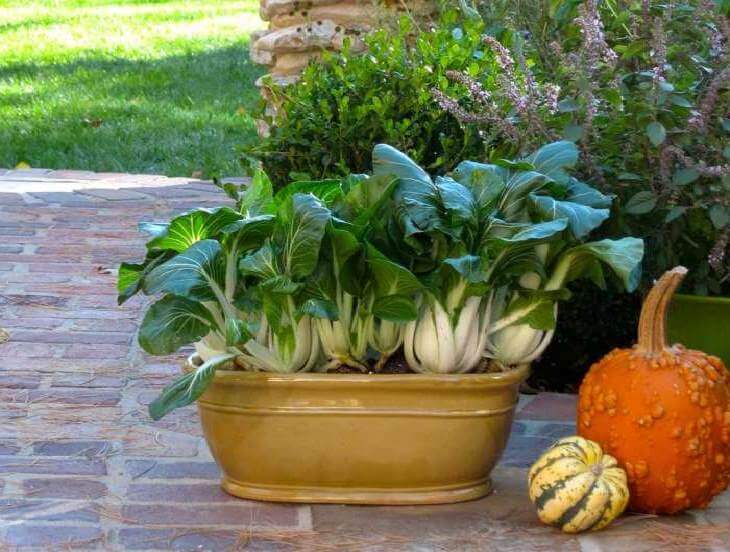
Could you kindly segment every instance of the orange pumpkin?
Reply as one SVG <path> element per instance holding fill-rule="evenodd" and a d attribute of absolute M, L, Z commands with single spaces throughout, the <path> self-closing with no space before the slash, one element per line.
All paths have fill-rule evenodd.
<path fill-rule="evenodd" d="M 616 349 L 592 366 L 580 387 L 577 424 L 580 436 L 599 443 L 607 453 L 615 457 L 629 475 L 630 510 L 649 513 L 675 513 L 688 508 L 702 508 L 727 487 L 730 479 L 730 384 L 727 369 L 719 358 L 678 345 L 668 346 L 665 334 L 667 308 L 673 294 L 688 271 L 683 267 L 677 267 L 662 276 L 648 295 L 641 310 L 638 343 L 632 349 Z"/>

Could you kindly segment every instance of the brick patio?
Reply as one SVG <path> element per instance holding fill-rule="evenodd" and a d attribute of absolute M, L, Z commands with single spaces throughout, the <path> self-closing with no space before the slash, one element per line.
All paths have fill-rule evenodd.
<path fill-rule="evenodd" d="M 730 550 L 730 492 L 716 499 L 711 508 L 674 517 L 626 516 L 603 532 L 571 537 L 539 524 L 524 489 L 526 468 L 555 438 L 573 433 L 574 397 L 547 393 L 522 398 L 508 449 L 493 476 L 496 491 L 487 499 L 458 505 L 418 507 L 299 506 L 250 502 L 230 498 L 217 488 L 218 471 L 201 437 L 195 410 L 187 407 L 154 424 L 147 416 L 146 405 L 177 371 L 181 356 L 158 358 L 145 356 L 133 337 L 145 303 L 138 297 L 121 308 L 116 307 L 115 269 L 120 261 L 143 256 L 143 240 L 136 232 L 137 221 L 162 219 L 191 207 L 219 205 L 224 197 L 205 182 L 145 175 L 94 174 L 82 171 L 0 170 L 0 326 L 8 331 L 11 339 L 0 346 L 0 549 L 203 550 L 419 550 L 581 550 L 585 552 L 616 550 Z"/>

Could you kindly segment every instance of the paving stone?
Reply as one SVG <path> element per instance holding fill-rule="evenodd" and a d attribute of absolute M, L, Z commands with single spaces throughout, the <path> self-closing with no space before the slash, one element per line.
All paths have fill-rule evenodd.
<path fill-rule="evenodd" d="M 541 393 L 533 400 L 517 413 L 517 419 L 545 420 L 562 421 L 574 421 L 576 414 L 576 406 L 573 396 L 556 393 Z"/>
<path fill-rule="evenodd" d="M 38 257 L 32 262 L 27 262 L 28 266 L 28 271 L 31 273 L 79 273 L 79 266 L 78 262 L 71 262 L 72 258 L 67 262 L 46 262 L 45 260 L 39 261 L 40 257 Z M 89 272 L 91 272 L 92 267 L 89 265 Z"/>
<path fill-rule="evenodd" d="M 4 456 L 16 454 L 22 448 L 15 443 L 13 442 L 0 441 L 0 456 Z"/>
<path fill-rule="evenodd" d="M 102 321 L 91 319 L 67 319 L 71 325 L 71 329 L 75 331 L 120 332 L 132 337 L 136 333 L 137 325 L 136 321 L 116 318 L 114 319 L 104 319 Z"/>
<path fill-rule="evenodd" d="M 46 355 L 39 357 L 27 356 L 23 362 L 23 367 L 26 371 L 41 374 L 50 374 L 58 378 L 80 374 L 89 379 L 92 373 L 103 374 L 120 372 L 120 365 L 125 366 L 127 361 L 116 359 L 80 359 L 50 358 Z M 0 371 L 17 372 L 11 368 L 11 361 L 0 356 Z M 52 345 L 58 347 L 61 351 L 65 350 L 65 345 Z M 33 344 L 15 344 L 22 347 L 22 345 L 33 346 Z"/>
<path fill-rule="evenodd" d="M 106 475 L 107 471 L 105 462 L 97 459 L 64 458 L 58 459 L 18 456 L 0 456 L 0 473 L 7 474 L 37 474 L 70 475 Z"/>
<path fill-rule="evenodd" d="M 231 525 L 286 530 L 301 529 L 299 510 L 309 508 L 305 506 L 295 506 L 239 500 L 235 503 L 217 504 L 213 505 L 201 504 L 192 505 L 163 503 L 151 504 L 125 504 L 122 508 L 122 514 L 128 524 L 143 524 L 184 527 L 197 527 Z"/>
<path fill-rule="evenodd" d="M 23 246 L 19 245 L 9 244 L 4 244 L 0 243 L 0 254 L 20 254 L 23 250 Z"/>
<path fill-rule="evenodd" d="M 554 444 L 560 438 L 576 434 L 575 423 L 558 423 L 530 420 L 514 421 L 507 447 L 500 462 L 502 466 L 529 468 L 545 450 Z"/>
<path fill-rule="evenodd" d="M 59 356 L 68 347 L 64 345 L 56 345 L 16 342 L 12 340 L 12 331 L 10 340 L 4 343 L 0 343 L 0 371 L 6 365 L 8 370 L 11 366 L 12 361 L 14 366 L 18 358 L 31 359 L 36 358 L 47 359 Z"/>
<path fill-rule="evenodd" d="M 27 229 L 0 227 L 0 236 L 5 237 L 5 236 L 24 237 L 31 237 L 36 236 L 36 232 L 32 230 Z M 2 200 L 0 197 L 0 203 Z"/>
<path fill-rule="evenodd" d="M 220 471 L 214 462 L 160 462 L 153 460 L 127 460 L 125 466 L 127 472 L 130 476 L 132 480 L 141 479 L 209 479 L 218 480 L 220 477 Z"/>
<path fill-rule="evenodd" d="M 125 550 L 180 550 L 184 551 L 201 550 L 239 550 L 244 544 L 246 551 L 252 550 L 251 537 L 242 531 L 171 529 L 124 528 L 119 531 L 119 541 Z M 275 552 L 277 548 L 271 547 L 264 550 Z"/>
<path fill-rule="evenodd" d="M 201 191 L 196 189 L 188 189 L 178 186 L 163 188 L 165 187 L 145 189 L 145 192 L 158 198 L 170 199 L 199 198 L 201 195 Z"/>
<path fill-rule="evenodd" d="M 86 374 L 58 374 L 53 377 L 51 387 L 80 388 L 88 389 L 101 388 L 123 388 L 127 380 L 121 377 Z"/>
<path fill-rule="evenodd" d="M 118 404 L 121 399 L 121 393 L 119 390 L 97 389 L 71 389 L 53 388 L 48 390 L 42 389 L 33 390 L 29 394 L 29 401 L 36 403 L 40 402 L 47 403 L 59 403 L 76 405 L 99 406 L 112 406 Z"/>
<path fill-rule="evenodd" d="M 0 499 L 0 518 L 8 521 L 21 520 L 28 520 L 50 522 L 98 522 L 100 518 L 98 512 L 90 505 L 80 504 L 76 502 L 18 499 Z"/>
<path fill-rule="evenodd" d="M 28 375 L 22 374 L 4 374 L 0 379 L 0 388 L 11 389 L 36 389 L 40 384 L 41 379 L 39 375 L 33 374 Z"/>
<path fill-rule="evenodd" d="M 83 196 L 79 194 L 74 194 L 63 192 L 35 192 L 28 195 L 47 203 L 54 204 L 60 204 L 66 206 L 89 206 L 101 202 L 101 199 L 88 196 Z"/>
<path fill-rule="evenodd" d="M 122 309 L 81 308 L 67 309 L 50 309 L 45 306 L 29 305 L 30 306 L 14 307 L 16 315 L 23 318 L 47 317 L 48 318 L 59 318 L 64 321 L 69 320 L 88 320 L 90 324 L 106 324 L 107 318 L 115 318 L 128 319 L 132 316 L 136 316 L 136 313 L 127 313 Z"/>
<path fill-rule="evenodd" d="M 54 170 L 46 174 L 46 178 L 61 179 L 86 180 L 103 180 L 107 175 L 90 171 L 70 170 Z"/>
<path fill-rule="evenodd" d="M 60 308 L 68 305 L 68 299 L 50 295 L 38 294 L 26 294 L 4 293 L 0 295 L 0 306 L 12 307 L 23 306 L 34 306 L 48 308 Z"/>
<path fill-rule="evenodd" d="M 104 540 L 104 532 L 98 527 L 75 526 L 42 525 L 28 524 L 10 526 L 6 531 L 4 541 L 8 546 L 17 547 L 48 547 L 52 546 L 64 549 L 98 547 Z"/>
<path fill-rule="evenodd" d="M 177 502 L 183 496 L 186 502 L 225 503 L 237 503 L 239 500 L 227 494 L 222 490 L 217 482 L 205 483 L 167 484 L 151 484 L 141 483 L 131 484 L 127 491 L 126 499 L 133 501 L 142 501 L 146 502 L 165 501 Z"/>
<path fill-rule="evenodd" d="M 62 283 L 71 282 L 71 275 L 36 273 L 32 275 L 28 273 L 12 272 L 4 275 L 0 275 L 0 282 L 11 283 L 18 283 L 27 284 L 33 282 L 32 286 L 41 283 Z M 25 288 L 26 291 L 33 291 L 29 288 Z"/>
<path fill-rule="evenodd" d="M 40 177 L 48 175 L 53 171 L 51 169 L 39 168 L 27 168 L 25 169 L 13 169 L 6 171 L 3 175 L 3 180 L 20 179 L 31 179 L 35 180 Z"/>
<path fill-rule="evenodd" d="M 32 448 L 33 454 L 44 456 L 76 456 L 89 457 L 102 456 L 115 450 L 114 444 L 108 441 L 91 441 L 85 440 L 83 441 L 42 441 L 33 443 Z"/>
<path fill-rule="evenodd" d="M 52 479 L 27 479 L 22 482 L 23 491 L 26 496 L 36 498 L 46 498 L 82 500 L 91 500 L 100 498 L 108 494 L 107 486 L 102 482 L 94 480 L 71 478 L 54 478 Z"/>
<path fill-rule="evenodd" d="M 122 444 L 125 455 L 161 458 L 176 457 L 194 457 L 198 455 L 200 441 L 199 437 L 172 431 L 165 431 L 158 427 L 143 426 L 139 425 L 127 429 L 122 437 Z"/>
<path fill-rule="evenodd" d="M 30 390 L 26 389 L 18 389 L 12 388 L 8 389 L 0 388 L 0 403 L 4 403 L 7 405 L 15 403 L 29 404 L 29 396 Z"/>
<path fill-rule="evenodd" d="M 22 330 L 13 331 L 13 341 L 22 342 L 42 343 L 97 344 L 114 344 L 127 345 L 132 340 L 129 334 L 113 332 L 84 332 L 60 331 Z"/>
<path fill-rule="evenodd" d="M 73 343 L 63 350 L 63 358 L 74 359 L 122 359 L 128 356 L 129 350 L 127 346 L 121 345 L 81 344 L 77 343 Z"/>
<path fill-rule="evenodd" d="M 75 296 L 73 301 L 75 307 L 97 307 L 107 309 L 112 308 L 117 306 L 117 297 L 115 293 L 110 293 L 106 295 L 91 295 Z"/>
<path fill-rule="evenodd" d="M 151 197 L 147 194 L 141 193 L 126 189 L 86 189 L 79 192 L 81 194 L 112 201 L 137 200 L 145 200 Z"/>

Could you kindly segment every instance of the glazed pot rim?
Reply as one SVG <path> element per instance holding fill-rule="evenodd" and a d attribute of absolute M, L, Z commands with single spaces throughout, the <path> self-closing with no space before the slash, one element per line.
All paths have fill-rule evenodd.
<path fill-rule="evenodd" d="M 707 296 L 691 294 L 675 294 L 674 299 L 679 299 L 683 301 L 691 302 L 695 303 L 716 304 L 721 304 L 730 306 L 730 297 L 718 296 Z"/>
<path fill-rule="evenodd" d="M 505 372 L 450 374 L 423 374 L 417 373 L 395 374 L 354 374 L 332 373 L 300 372 L 291 373 L 257 372 L 237 370 L 216 369 L 214 380 L 219 383 L 249 382 L 314 383 L 334 382 L 343 383 L 369 383 L 378 382 L 396 385 L 401 384 L 490 384 L 503 384 L 508 385 L 520 383 L 528 377 L 530 368 L 530 364 L 521 364 Z M 190 366 L 200 365 L 200 359 L 196 352 L 186 359 L 184 371 L 188 371 Z"/>

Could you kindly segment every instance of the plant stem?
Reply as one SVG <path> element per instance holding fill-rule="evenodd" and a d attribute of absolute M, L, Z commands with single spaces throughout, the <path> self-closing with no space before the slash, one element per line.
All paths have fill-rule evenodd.
<path fill-rule="evenodd" d="M 654 354 L 659 353 L 668 348 L 666 337 L 666 330 L 667 308 L 676 290 L 681 283 L 688 271 L 684 266 L 678 266 L 662 274 L 661 278 L 656 282 L 644 301 L 641 311 L 638 330 L 638 349 L 644 352 Z"/>
<path fill-rule="evenodd" d="M 235 246 L 232 251 L 227 254 L 226 264 L 225 287 L 224 293 L 226 298 L 231 301 L 233 300 L 236 289 L 238 267 L 236 262 L 237 258 L 237 249 Z"/>

